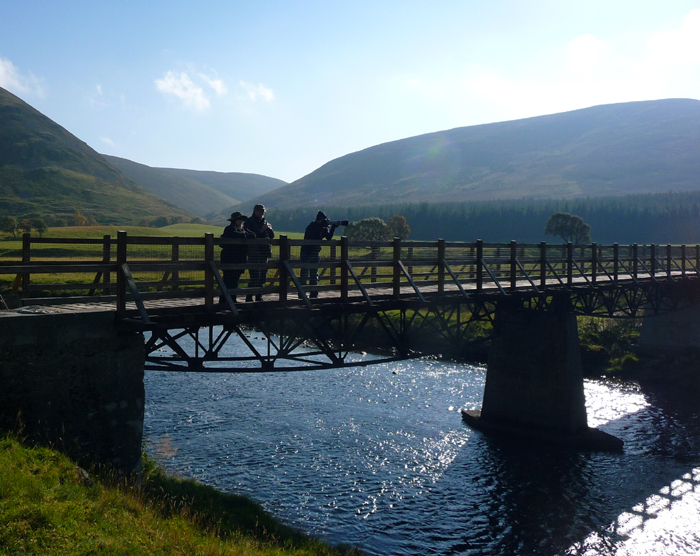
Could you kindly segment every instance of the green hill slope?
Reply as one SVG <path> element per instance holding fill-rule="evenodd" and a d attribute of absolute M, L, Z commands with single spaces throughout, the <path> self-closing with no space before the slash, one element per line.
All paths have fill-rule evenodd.
<path fill-rule="evenodd" d="M 161 199 L 132 182 L 85 143 L 5 89 L 0 88 L 0 216 L 13 216 L 20 219 L 51 215 L 68 217 L 78 210 L 85 216 L 93 217 L 100 223 L 136 224 L 141 220 L 162 216 L 190 219 L 191 213 Z"/>
<path fill-rule="evenodd" d="M 288 185 L 252 200 L 273 208 L 294 208 L 314 205 L 339 206 L 413 202 L 448 202 L 532 198 L 553 198 L 568 199 L 614 195 L 700 190 L 700 100 L 669 99 L 599 106 L 563 113 L 506 122 L 452 129 L 378 145 L 331 161 L 310 174 Z"/>
<path fill-rule="evenodd" d="M 287 182 L 278 179 L 256 174 L 235 172 L 225 172 L 203 171 L 167 168 L 159 168 L 157 169 L 178 176 L 193 180 L 208 186 L 241 201 L 246 201 L 250 199 L 287 185 Z"/>
<path fill-rule="evenodd" d="M 229 196 L 207 185 L 189 178 L 179 176 L 158 168 L 154 168 L 125 159 L 107 155 L 102 155 L 110 164 L 119 170 L 130 179 L 155 195 L 170 202 L 179 207 L 186 208 L 197 215 L 203 216 L 222 207 L 238 204 L 240 200 Z"/>

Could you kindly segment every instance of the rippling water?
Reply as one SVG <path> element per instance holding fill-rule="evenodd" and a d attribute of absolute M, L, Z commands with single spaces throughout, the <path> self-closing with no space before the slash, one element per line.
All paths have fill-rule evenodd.
<path fill-rule="evenodd" d="M 490 438 L 465 426 L 459 408 L 480 408 L 486 369 L 426 359 L 388 365 L 315 372 L 243 374 L 204 374 L 146 373 L 147 400 L 145 430 L 148 451 L 168 469 L 224 490 L 249 495 L 282 520 L 330 542 L 356 545 L 369 554 L 429 555 L 434 554 L 553 555 L 557 554 L 674 555 L 700 553 L 700 417 L 696 401 L 647 392 L 634 385 L 587 380 L 585 387 L 589 423 L 625 440 L 624 454 L 575 453 L 551 447 Z"/>

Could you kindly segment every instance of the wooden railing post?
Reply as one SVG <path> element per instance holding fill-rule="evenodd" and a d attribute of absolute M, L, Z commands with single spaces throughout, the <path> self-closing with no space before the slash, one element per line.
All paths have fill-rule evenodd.
<path fill-rule="evenodd" d="M 633 277 L 635 280 L 638 276 L 638 245 L 639 244 L 635 243 L 632 246 L 632 251 L 633 263 L 632 267 L 633 271 Z"/>
<path fill-rule="evenodd" d="M 483 288 L 483 241 L 479 238 L 476 243 L 476 283 L 476 290 L 480 292 Z"/>
<path fill-rule="evenodd" d="M 682 277 L 685 278 L 686 276 L 686 245 L 682 243 L 681 248 L 681 263 Z"/>
<path fill-rule="evenodd" d="M 650 247 L 650 273 L 652 277 L 655 277 L 656 271 L 656 244 L 651 244 Z"/>
<path fill-rule="evenodd" d="M 349 294 L 348 285 L 349 271 L 347 264 L 349 261 L 349 249 L 347 236 L 342 236 L 340 240 L 341 250 L 341 264 L 340 269 L 341 291 L 341 302 L 347 302 Z"/>
<path fill-rule="evenodd" d="M 392 242 L 393 252 L 393 297 L 398 300 L 400 296 L 401 270 L 400 268 L 401 250 L 401 238 L 395 237 Z"/>
<path fill-rule="evenodd" d="M 597 243 L 591 243 L 591 281 L 594 285 L 596 283 L 597 273 L 597 260 L 598 250 Z"/>
<path fill-rule="evenodd" d="M 288 240 L 288 236 L 283 234 L 284 235 L 280 235 L 279 254 L 279 302 L 282 307 L 286 307 L 288 296 L 288 285 L 290 277 L 288 273 L 286 265 L 284 263 L 290 260 L 290 250 Z"/>
<path fill-rule="evenodd" d="M 695 247 L 695 268 L 700 270 L 700 245 L 696 244 Z M 697 270 L 696 271 L 696 276 L 697 274 Z"/>
<path fill-rule="evenodd" d="M 444 265 L 446 254 L 446 249 L 445 240 L 439 237 L 438 242 L 438 263 L 437 267 L 438 271 L 438 295 L 444 295 L 445 277 L 445 269 Z"/>
<path fill-rule="evenodd" d="M 205 309 L 208 311 L 212 311 L 214 307 L 214 287 L 215 281 L 210 263 L 210 261 L 214 261 L 214 238 L 213 233 L 204 233 L 204 244 L 205 296 Z"/>
<path fill-rule="evenodd" d="M 103 235 L 103 264 L 105 265 L 105 269 L 102 276 L 103 280 L 103 295 L 109 295 L 110 293 L 111 274 L 109 268 L 108 268 L 111 261 L 111 235 Z"/>
<path fill-rule="evenodd" d="M 177 237 L 176 242 L 172 244 L 172 248 L 171 261 L 175 262 L 179 261 L 179 243 L 177 243 Z M 173 285 L 172 290 L 179 290 L 178 280 L 179 281 L 179 270 L 173 270 L 172 275 Z"/>
<path fill-rule="evenodd" d="M 619 266 L 619 247 L 617 243 L 613 243 L 613 280 L 615 284 L 618 280 Z"/>
<path fill-rule="evenodd" d="M 515 240 L 511 240 L 510 245 L 510 287 L 511 291 L 515 291 L 517 287 L 517 248 L 517 243 Z"/>
<path fill-rule="evenodd" d="M 126 264 L 127 260 L 127 231 L 117 231 L 117 274 L 116 278 L 117 282 L 117 316 L 122 319 L 125 315 L 126 309 L 126 279 L 122 270 L 122 265 Z"/>
<path fill-rule="evenodd" d="M 337 259 L 337 247 L 335 243 L 330 244 L 330 254 L 331 264 L 335 263 Z M 336 270 L 335 266 L 331 266 L 330 271 L 330 284 L 335 286 L 336 282 Z"/>
<path fill-rule="evenodd" d="M 31 261 L 31 237 L 30 233 L 24 233 L 22 237 L 22 263 L 28 263 Z M 23 273 L 22 278 L 22 292 L 21 297 L 26 298 L 30 297 L 30 273 Z"/>
<path fill-rule="evenodd" d="M 666 251 L 666 267 L 667 276 L 670 280 L 671 277 L 672 269 L 672 246 L 669 244 L 667 244 Z"/>
<path fill-rule="evenodd" d="M 573 243 L 568 241 L 566 246 L 567 260 L 567 286 L 570 287 L 573 285 Z"/>
<path fill-rule="evenodd" d="M 540 286 L 545 289 L 546 285 L 546 279 L 547 271 L 546 267 L 547 261 L 547 246 L 545 241 L 540 242 Z"/>

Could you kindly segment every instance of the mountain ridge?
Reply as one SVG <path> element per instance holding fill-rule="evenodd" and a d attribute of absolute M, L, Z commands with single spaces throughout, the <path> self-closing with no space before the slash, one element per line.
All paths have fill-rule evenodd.
<path fill-rule="evenodd" d="M 289 209 L 306 206 L 375 204 L 410 202 L 456 202 L 529 198 L 569 198 L 669 191 L 692 191 L 700 188 L 700 101 L 692 99 L 666 99 L 602 105 L 556 114 L 445 130 L 385 143 L 337 158 L 291 184 L 251 200 L 273 208 Z"/>

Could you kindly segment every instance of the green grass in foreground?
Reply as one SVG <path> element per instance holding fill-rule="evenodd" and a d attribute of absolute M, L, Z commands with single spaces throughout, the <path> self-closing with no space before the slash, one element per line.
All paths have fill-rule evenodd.
<path fill-rule="evenodd" d="M 39 447 L 27 447 L 13 438 L 1 436 L 0 444 L 0 554 L 107 555 L 360 555 L 357 550 L 344 547 L 331 547 L 279 523 L 248 498 L 222 493 L 192 481 L 168 476 L 149 460 L 145 460 L 142 487 L 102 474 L 86 477 L 72 461 L 55 451 Z"/>

